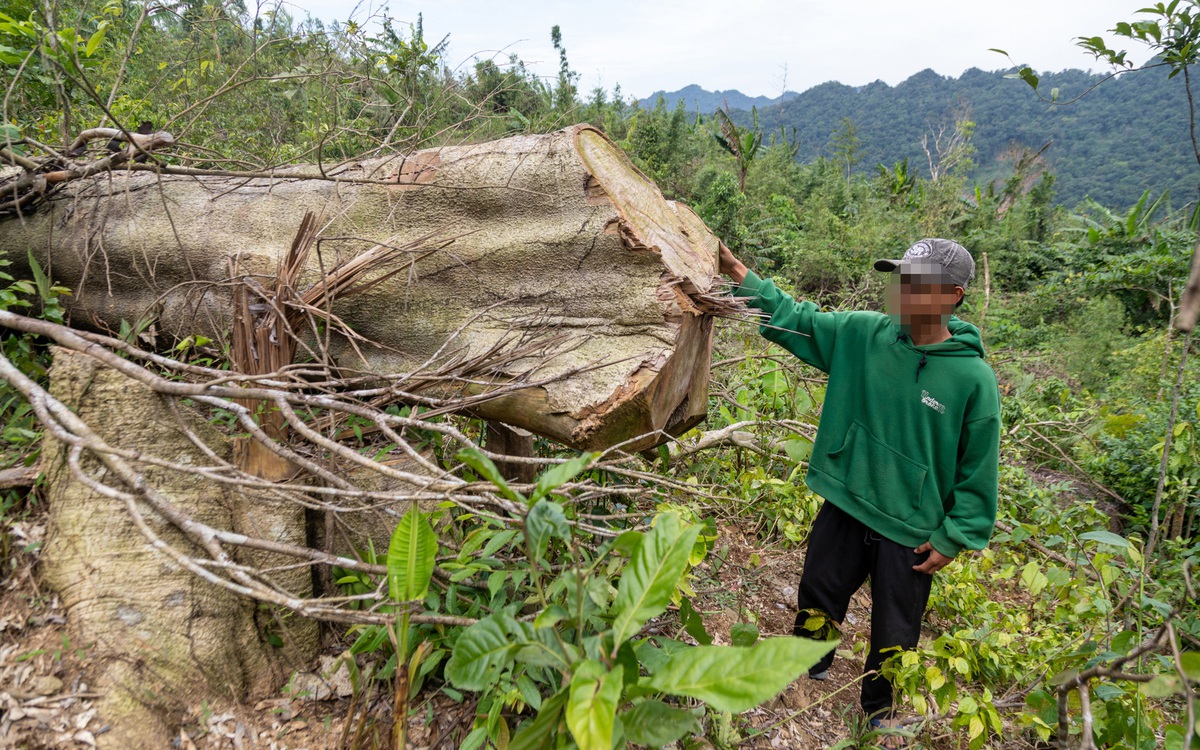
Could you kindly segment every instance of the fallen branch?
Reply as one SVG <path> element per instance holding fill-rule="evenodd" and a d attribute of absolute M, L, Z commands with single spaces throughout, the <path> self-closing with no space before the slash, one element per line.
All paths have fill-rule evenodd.
<path fill-rule="evenodd" d="M 1049 549 L 1035 540 L 1031 536 L 1019 542 L 1029 546 L 1048 557 L 1067 566 L 1073 570 L 1081 571 L 1089 578 L 1094 581 L 1101 581 L 1100 575 L 1088 567 L 1083 567 L 1059 553 Z M 995 527 L 1005 533 L 1011 534 L 1015 528 L 997 519 Z"/>
<path fill-rule="evenodd" d="M 763 456 L 772 457 L 787 457 L 782 438 L 769 439 L 765 440 L 761 439 L 747 428 L 763 425 L 784 425 L 798 434 L 803 434 L 796 428 L 800 423 L 790 421 L 786 422 L 755 420 L 747 420 L 734 423 L 725 427 L 701 433 L 695 441 L 678 441 L 671 445 L 669 462 L 673 463 L 706 450 L 730 446 L 744 448 Z M 810 434 L 806 439 L 813 440 Z"/>
<path fill-rule="evenodd" d="M 29 467 L 18 467 L 0 471 L 0 489 L 26 488 L 31 487 L 35 484 L 40 473 L 39 466 L 31 466 Z"/>

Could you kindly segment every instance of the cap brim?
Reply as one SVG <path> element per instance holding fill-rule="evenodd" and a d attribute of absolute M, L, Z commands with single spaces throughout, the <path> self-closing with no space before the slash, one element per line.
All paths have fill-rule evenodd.
<path fill-rule="evenodd" d="M 875 270 L 883 272 L 891 272 L 904 263 L 902 259 L 882 259 L 875 261 L 874 266 Z"/>

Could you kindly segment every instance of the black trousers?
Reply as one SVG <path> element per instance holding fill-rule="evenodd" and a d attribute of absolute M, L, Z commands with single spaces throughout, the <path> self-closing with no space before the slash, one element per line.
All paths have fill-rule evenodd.
<path fill-rule="evenodd" d="M 912 649 L 918 644 L 921 622 L 931 589 L 932 576 L 914 571 L 912 567 L 924 561 L 929 553 L 916 554 L 913 549 L 884 538 L 829 502 L 825 502 L 814 523 L 807 548 L 804 568 L 798 590 L 799 611 L 794 628 L 794 635 L 813 638 L 822 635 L 803 628 L 811 610 L 820 611 L 839 624 L 843 623 L 850 599 L 867 579 L 871 579 L 872 599 L 870 650 L 865 665 L 868 675 L 862 683 L 861 704 L 866 715 L 890 714 L 893 702 L 893 690 L 891 682 L 878 673 L 879 666 L 895 651 L 884 651 L 890 648 Z M 813 674 L 829 669 L 835 654 L 831 652 L 809 671 Z"/>

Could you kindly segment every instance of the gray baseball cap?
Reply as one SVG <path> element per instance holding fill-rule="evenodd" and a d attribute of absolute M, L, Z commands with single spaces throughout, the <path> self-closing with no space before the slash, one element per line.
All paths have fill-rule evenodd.
<path fill-rule="evenodd" d="M 901 259 L 881 259 L 874 262 L 874 268 L 879 271 L 890 272 L 903 267 L 936 263 L 955 285 L 966 289 L 975 274 L 975 263 L 970 253 L 961 245 L 950 240 L 938 238 L 925 238 L 910 246 Z"/>

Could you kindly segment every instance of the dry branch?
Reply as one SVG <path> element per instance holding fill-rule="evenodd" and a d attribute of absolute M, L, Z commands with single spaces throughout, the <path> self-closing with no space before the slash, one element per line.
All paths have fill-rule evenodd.
<path fill-rule="evenodd" d="M 12 468 L 0 471 L 0 489 L 26 488 L 34 485 L 41 470 L 36 466 L 20 467 Z"/>

